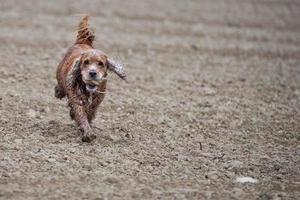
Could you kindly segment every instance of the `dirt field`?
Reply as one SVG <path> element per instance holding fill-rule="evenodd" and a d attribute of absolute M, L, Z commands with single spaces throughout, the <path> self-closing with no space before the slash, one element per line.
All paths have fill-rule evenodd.
<path fill-rule="evenodd" d="M 88 1 L 58 0 L 48 1 L 28 0 L 24 1 L 2 0 L 0 4 L 0 95 L 0 199 L 216 199 L 300 199 L 300 2 L 295 0 L 259 0 L 255 1 L 229 0 L 218 1 L 204 0 L 154 0 L 148 1 L 134 0 L 126 1 L 118 0 Z M 66 101 L 60 101 L 54 98 L 55 72 L 63 53 L 75 40 L 75 32 L 81 13 L 91 14 L 91 24 L 97 36 L 95 46 L 103 50 L 113 57 L 125 63 L 130 83 L 121 82 L 113 73 L 109 78 L 107 95 L 93 124 L 98 138 L 90 144 L 82 143 L 74 123 L 70 120 Z M 239 183 L 235 180 L 241 176 L 247 176 L 257 179 L 258 183 Z"/>

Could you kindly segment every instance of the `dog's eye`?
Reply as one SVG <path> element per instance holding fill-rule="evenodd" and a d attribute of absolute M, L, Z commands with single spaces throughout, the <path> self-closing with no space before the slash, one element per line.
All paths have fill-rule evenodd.
<path fill-rule="evenodd" d="M 86 65 L 90 64 L 89 63 L 89 60 L 85 60 L 84 63 Z"/>
<path fill-rule="evenodd" d="M 98 65 L 101 66 L 103 65 L 103 62 L 102 61 L 98 61 Z"/>

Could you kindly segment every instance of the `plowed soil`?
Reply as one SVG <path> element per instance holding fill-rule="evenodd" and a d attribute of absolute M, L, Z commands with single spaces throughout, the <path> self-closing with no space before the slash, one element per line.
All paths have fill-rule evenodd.
<path fill-rule="evenodd" d="M 60 0 L 45 1 L 33 0 L 1 0 L 0 5 L 0 189 L 0 199 L 198 199 L 300 199 L 300 2 L 291 0 L 220 0 L 216 1 L 206 0 L 136 0 L 124 1 L 120 0 L 86 1 Z M 69 117 L 66 99 L 62 101 L 54 98 L 55 74 L 56 68 L 65 50 L 75 42 L 76 29 L 82 14 L 88 14 L 96 35 L 95 46 L 125 64 L 129 79 L 127 84 L 113 74 L 109 74 L 108 91 L 93 124 L 97 137 L 91 144 L 82 143 L 75 124 Z M 258 182 L 239 183 L 235 180 L 239 177 L 251 177 Z"/>

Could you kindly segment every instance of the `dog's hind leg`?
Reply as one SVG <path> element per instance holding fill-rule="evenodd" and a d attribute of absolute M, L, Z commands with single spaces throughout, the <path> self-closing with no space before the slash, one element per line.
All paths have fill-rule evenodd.
<path fill-rule="evenodd" d="M 61 99 L 65 97 L 66 95 L 64 91 L 57 85 L 55 87 L 55 97 Z"/>

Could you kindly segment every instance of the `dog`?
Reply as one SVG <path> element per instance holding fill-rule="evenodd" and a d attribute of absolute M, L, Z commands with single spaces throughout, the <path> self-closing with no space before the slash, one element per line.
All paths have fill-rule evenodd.
<path fill-rule="evenodd" d="M 98 107 L 104 99 L 106 88 L 108 71 L 114 72 L 116 74 L 123 80 L 128 80 L 122 64 L 111 59 L 103 52 L 93 47 L 93 42 L 95 38 L 93 32 L 89 29 L 88 16 L 84 16 L 80 22 L 77 37 L 75 44 L 68 49 L 58 66 L 56 76 L 57 80 L 57 84 L 55 87 L 55 98 L 62 99 L 67 96 L 68 101 L 68 105 L 70 108 L 70 116 L 72 120 L 75 120 L 80 130 L 83 142 L 90 142 L 96 138 L 96 136 L 93 131 L 90 124 L 95 117 L 96 111 Z"/>

